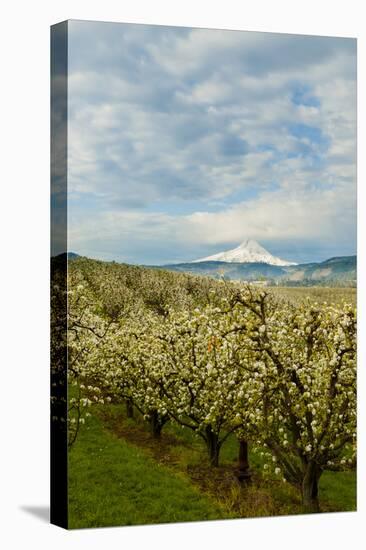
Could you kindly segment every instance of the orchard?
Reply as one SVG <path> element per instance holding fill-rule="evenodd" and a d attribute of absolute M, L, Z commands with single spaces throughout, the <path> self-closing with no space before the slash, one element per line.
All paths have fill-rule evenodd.
<path fill-rule="evenodd" d="M 74 444 L 94 405 L 125 402 L 128 416 L 142 415 L 150 427 L 152 437 L 160 439 L 168 422 L 190 430 L 205 443 L 208 462 L 212 468 L 220 467 L 220 451 L 233 433 L 243 445 L 259 449 L 264 457 L 263 474 L 269 473 L 276 478 L 295 487 L 301 497 L 305 511 L 319 511 L 318 485 L 323 472 L 354 469 L 356 464 L 356 310 L 351 304 L 336 305 L 305 300 L 295 303 L 276 298 L 270 289 L 153 269 L 100 262 L 80 258 L 69 263 L 67 290 L 54 286 L 53 301 L 67 291 L 68 311 L 68 383 L 70 388 L 67 420 L 70 448 Z"/>

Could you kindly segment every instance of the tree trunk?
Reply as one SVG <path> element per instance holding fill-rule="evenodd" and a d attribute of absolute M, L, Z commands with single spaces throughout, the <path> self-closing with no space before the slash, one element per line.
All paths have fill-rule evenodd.
<path fill-rule="evenodd" d="M 236 472 L 236 475 L 240 483 L 249 481 L 251 477 L 251 473 L 249 467 L 248 443 L 246 440 L 241 439 L 239 442 L 239 463 L 238 468 Z"/>
<path fill-rule="evenodd" d="M 218 467 L 219 465 L 219 456 L 221 444 L 219 440 L 218 434 L 214 433 L 210 425 L 206 427 L 205 433 L 206 437 L 205 438 L 206 443 L 210 462 L 211 466 Z"/>
<path fill-rule="evenodd" d="M 127 399 L 126 402 L 126 410 L 127 418 L 132 418 L 134 417 L 134 413 L 133 404 L 131 399 Z"/>
<path fill-rule="evenodd" d="M 305 474 L 302 483 L 302 502 L 306 512 L 315 513 L 319 512 L 318 489 L 318 484 L 322 471 L 317 464 L 310 460 L 306 467 Z"/>
<path fill-rule="evenodd" d="M 157 411 L 153 411 L 150 415 L 150 424 L 151 430 L 153 437 L 157 439 L 161 437 L 161 432 L 163 427 L 166 423 L 169 417 L 165 416 L 161 416 Z"/>

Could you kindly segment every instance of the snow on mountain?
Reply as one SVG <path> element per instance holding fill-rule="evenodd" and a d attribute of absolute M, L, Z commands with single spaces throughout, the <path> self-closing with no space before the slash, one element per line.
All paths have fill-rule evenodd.
<path fill-rule="evenodd" d="M 274 256 L 271 254 L 255 240 L 249 239 L 240 244 L 239 246 L 233 249 L 193 261 L 195 263 L 207 261 L 217 261 L 233 263 L 233 262 L 240 263 L 263 263 L 278 266 L 285 266 L 298 265 L 294 262 L 290 262 Z"/>

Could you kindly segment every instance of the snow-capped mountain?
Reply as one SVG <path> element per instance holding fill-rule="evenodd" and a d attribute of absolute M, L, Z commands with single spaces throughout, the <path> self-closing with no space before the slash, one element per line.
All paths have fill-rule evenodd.
<path fill-rule="evenodd" d="M 263 263 L 278 266 L 285 266 L 298 265 L 294 262 L 290 262 L 274 256 L 271 254 L 255 240 L 249 239 L 240 244 L 239 246 L 233 249 L 210 256 L 193 261 L 193 263 L 211 261 L 216 261 L 234 263 Z"/>

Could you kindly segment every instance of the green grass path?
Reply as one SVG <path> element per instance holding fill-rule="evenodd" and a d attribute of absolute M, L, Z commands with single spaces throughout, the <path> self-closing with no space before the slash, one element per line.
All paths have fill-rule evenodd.
<path fill-rule="evenodd" d="M 111 428 L 116 424 L 144 433 L 146 428 L 141 419 L 128 420 L 123 417 L 124 407 L 108 405 L 108 419 L 102 420 L 100 414 L 93 414 L 81 429 L 76 442 L 69 453 L 69 528 L 76 528 L 195 521 L 240 517 L 266 516 L 302 513 L 299 496 L 294 489 L 287 484 L 260 481 L 243 490 L 220 496 L 219 486 L 211 477 L 204 492 L 194 484 L 187 473 L 187 467 L 205 467 L 206 454 L 201 442 L 191 432 L 172 425 L 167 425 L 164 431 L 165 443 L 161 458 L 165 459 L 170 454 L 173 459 L 174 468 L 160 461 L 160 453 L 154 458 L 150 449 L 140 440 L 127 442 L 122 434 L 117 435 Z M 325 472 L 321 477 L 319 491 L 322 512 L 356 510 L 356 472 Z M 222 450 L 221 462 L 224 468 L 234 468 L 237 460 L 237 441 L 233 437 L 228 439 Z M 251 452 L 250 463 L 258 475 L 262 471 L 264 459 L 258 454 Z M 169 433 L 173 440 L 169 445 Z"/>
<path fill-rule="evenodd" d="M 80 432 L 78 438 L 69 455 L 69 528 L 76 528 L 190 521 L 223 518 L 223 512 L 211 501 L 203 495 L 182 476 L 173 473 L 150 458 L 140 450 L 104 430 L 99 419 L 94 416 L 88 420 L 88 424 Z"/>

